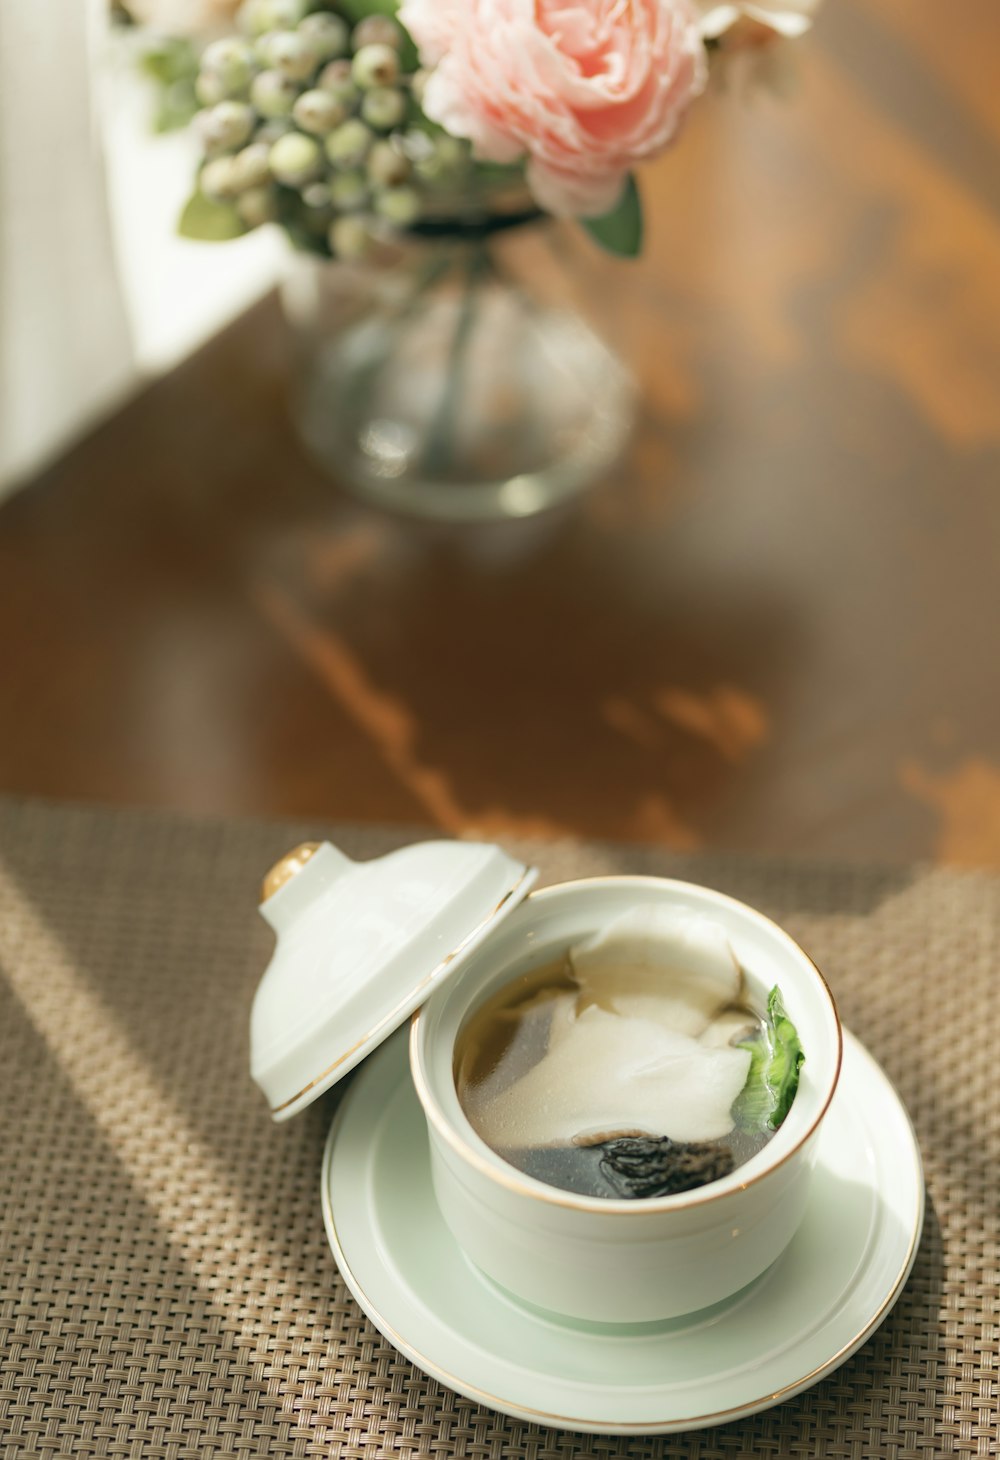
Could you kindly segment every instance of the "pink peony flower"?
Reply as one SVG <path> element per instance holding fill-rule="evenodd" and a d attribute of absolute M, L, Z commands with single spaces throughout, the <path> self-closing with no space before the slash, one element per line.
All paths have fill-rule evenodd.
<path fill-rule="evenodd" d="M 526 179 L 539 205 L 556 215 L 599 216 L 614 209 L 632 166 L 664 149 L 673 139 L 690 102 L 702 91 L 708 73 L 694 0 L 403 0 L 398 14 L 419 48 L 422 64 L 433 69 L 422 98 L 426 114 L 452 134 L 469 139 L 479 159 L 509 164 L 527 155 Z"/>

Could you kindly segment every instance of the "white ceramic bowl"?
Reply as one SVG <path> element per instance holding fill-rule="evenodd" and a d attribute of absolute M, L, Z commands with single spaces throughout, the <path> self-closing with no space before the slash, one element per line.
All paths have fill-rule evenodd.
<path fill-rule="evenodd" d="M 735 1293 L 763 1272 L 786 1247 L 803 1217 L 821 1123 L 834 1093 L 841 1067 L 842 1033 L 833 998 L 817 967 L 789 936 L 763 915 L 725 895 L 686 883 L 657 878 L 621 877 L 567 883 L 535 893 L 485 942 L 413 1018 L 410 1049 L 412 1076 L 428 1123 L 434 1188 L 446 1224 L 471 1261 L 508 1292 L 535 1306 L 579 1319 L 616 1324 L 664 1319 L 706 1307 Z M 598 930 L 637 903 L 653 902 L 708 916 L 723 926 L 744 971 L 753 1004 L 763 1009 L 770 988 L 778 983 L 805 1054 L 798 1090 L 785 1121 L 764 1150 L 723 1179 L 691 1192 L 641 1201 L 593 1199 L 551 1187 L 517 1171 L 482 1142 L 460 1108 L 453 1075 L 455 1040 L 466 1018 L 505 983 Z"/>

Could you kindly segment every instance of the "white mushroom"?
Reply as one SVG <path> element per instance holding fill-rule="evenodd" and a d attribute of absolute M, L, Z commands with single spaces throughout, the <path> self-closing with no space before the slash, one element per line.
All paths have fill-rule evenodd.
<path fill-rule="evenodd" d="M 684 1033 L 666 1028 L 658 1021 L 622 1016 L 592 1005 L 568 1021 L 542 1060 L 498 1097 L 480 1090 L 467 1111 L 473 1124 L 487 1143 L 503 1149 L 589 1143 L 624 1133 L 668 1136 L 675 1141 L 704 1141 L 724 1137 L 732 1130 L 731 1106 L 745 1083 L 751 1055 L 733 1047 L 713 1048 Z"/>
<path fill-rule="evenodd" d="M 466 1113 L 487 1144 L 503 1149 L 593 1143 L 624 1135 L 666 1136 L 681 1143 L 723 1139 L 734 1128 L 730 1109 L 746 1082 L 750 1053 L 733 1046 L 738 1034 L 754 1030 L 754 1015 L 737 1007 L 743 984 L 742 972 L 722 926 L 705 917 L 648 904 L 635 907 L 568 952 L 576 989 L 564 989 L 528 1006 L 533 1039 L 538 1037 L 537 1014 L 549 1018 L 545 1051 L 521 1076 L 510 1078 L 511 1067 L 525 1068 L 521 1061 L 504 1061 L 466 1097 Z"/>
<path fill-rule="evenodd" d="M 722 926 L 707 918 L 650 904 L 630 909 L 600 933 L 571 949 L 570 960 L 581 991 L 578 1006 L 582 1011 L 591 1004 L 626 1017 L 650 1019 L 668 1028 L 697 1038 L 721 1010 L 739 1000 L 743 976 Z"/>
<path fill-rule="evenodd" d="M 716 1047 L 735 1045 L 751 1037 L 759 1030 L 760 1022 L 752 1012 L 745 1008 L 734 1007 L 725 1009 L 717 1015 L 699 1036 L 700 1042 L 705 1045 Z"/>

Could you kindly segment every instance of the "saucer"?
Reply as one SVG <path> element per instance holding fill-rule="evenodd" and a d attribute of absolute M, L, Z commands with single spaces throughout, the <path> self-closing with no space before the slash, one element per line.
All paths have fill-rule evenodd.
<path fill-rule="evenodd" d="M 726 1301 L 681 1318 L 635 1325 L 606 1325 L 566 1319 L 525 1305 L 497 1286 L 466 1259 L 442 1221 L 432 1189 L 425 1122 L 409 1074 L 407 1036 L 403 1029 L 368 1059 L 345 1096 L 327 1140 L 322 1177 L 324 1219 L 333 1253 L 348 1288 L 374 1325 L 419 1368 L 462 1395 L 516 1418 L 589 1433 L 667 1433 L 717 1424 L 754 1414 L 808 1389 L 851 1356 L 886 1318 L 912 1268 L 923 1223 L 924 1191 L 919 1152 L 908 1116 L 888 1079 L 862 1045 L 846 1032 L 841 1082 L 823 1124 L 806 1216 L 787 1250 L 760 1278 Z"/>

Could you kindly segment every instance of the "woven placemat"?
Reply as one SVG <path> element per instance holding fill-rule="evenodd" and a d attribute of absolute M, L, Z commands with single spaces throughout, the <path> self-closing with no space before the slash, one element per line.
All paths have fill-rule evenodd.
<path fill-rule="evenodd" d="M 519 844 L 512 849 L 539 862 L 545 881 L 609 871 L 678 873 L 718 886 L 768 911 L 797 935 L 828 973 L 844 1014 L 897 1084 L 915 1120 L 926 1162 L 930 1206 L 917 1267 L 892 1317 L 856 1357 L 805 1395 L 750 1420 L 681 1436 L 621 1439 L 564 1433 L 504 1418 L 450 1392 L 411 1366 L 367 1322 L 345 1290 L 328 1251 L 320 1212 L 319 1175 L 330 1102 L 275 1128 L 247 1075 L 247 1022 L 252 993 L 270 951 L 270 933 L 254 913 L 259 876 L 278 855 L 306 836 L 333 835 L 354 856 L 375 855 L 409 838 L 377 829 L 222 822 L 0 802 L 0 1063 L 4 1133 L 0 1191 L 0 1456 L 140 1457 L 144 1460 L 213 1456 L 464 1457 L 503 1460 L 622 1455 L 710 1460 L 779 1456 L 901 1460 L 999 1453 L 1000 1259 L 1000 1020 L 996 1000 L 1000 881 L 985 874 L 808 867 L 575 844 Z"/>

